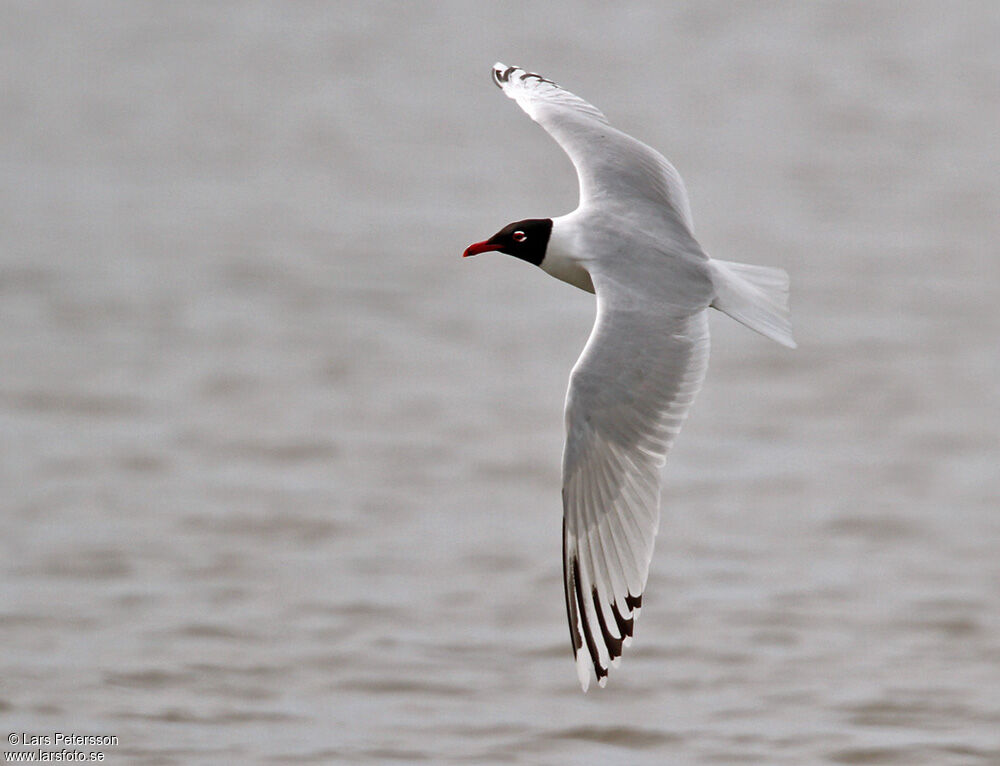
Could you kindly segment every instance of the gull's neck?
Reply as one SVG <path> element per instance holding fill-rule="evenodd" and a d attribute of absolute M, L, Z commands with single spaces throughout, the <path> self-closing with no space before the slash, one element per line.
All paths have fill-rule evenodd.
<path fill-rule="evenodd" d="M 542 269 L 554 277 L 593 294 L 594 288 L 589 273 L 585 267 L 585 260 L 579 246 L 579 229 L 575 212 L 552 219 L 553 224 L 543 260 L 540 265 Z"/>

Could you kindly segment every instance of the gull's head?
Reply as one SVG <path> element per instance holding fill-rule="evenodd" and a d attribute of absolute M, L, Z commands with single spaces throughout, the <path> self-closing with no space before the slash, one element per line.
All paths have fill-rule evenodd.
<path fill-rule="evenodd" d="M 487 240 L 470 245 L 463 254 L 463 258 L 491 251 L 501 252 L 519 258 L 535 265 L 540 265 L 544 257 L 551 233 L 553 224 L 552 219 L 527 219 L 507 225 Z"/>

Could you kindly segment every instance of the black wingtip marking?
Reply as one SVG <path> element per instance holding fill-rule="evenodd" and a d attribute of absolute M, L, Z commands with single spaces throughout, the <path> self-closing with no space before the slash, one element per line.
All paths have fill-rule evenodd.
<path fill-rule="evenodd" d="M 624 637 L 632 637 L 634 626 L 634 618 L 630 618 L 626 619 L 622 617 L 615 601 L 612 601 L 612 611 L 619 629 L 619 633 Z"/>
<path fill-rule="evenodd" d="M 564 517 L 563 522 L 563 568 L 567 614 L 574 655 L 582 648 L 583 640 L 578 628 L 573 606 L 573 602 L 575 598 L 575 580 L 577 569 L 576 561 L 574 557 L 572 570 L 569 568 L 566 547 L 566 522 Z"/>
<path fill-rule="evenodd" d="M 613 660 L 622 655 L 622 646 L 624 642 L 624 633 L 622 638 L 617 638 L 612 635 L 608 629 L 599 600 L 597 588 L 595 586 L 592 591 L 592 598 L 600 629 L 604 640 L 609 652 L 610 659 Z"/>
<path fill-rule="evenodd" d="M 492 69 L 492 76 L 495 83 L 498 87 L 502 87 L 502 84 L 508 82 L 511 74 L 518 69 L 516 66 L 511 66 L 501 72 L 496 69 Z"/>
<path fill-rule="evenodd" d="M 502 71 L 495 69 L 492 70 L 492 79 L 497 86 L 502 88 L 503 84 L 508 83 L 512 74 L 518 71 L 522 71 L 518 79 L 522 81 L 528 78 L 534 78 L 542 82 L 558 87 L 554 82 L 536 73 L 523 71 L 517 66 L 511 66 Z"/>
<path fill-rule="evenodd" d="M 579 561 L 574 556 L 573 563 L 574 582 L 578 606 L 580 613 L 580 622 L 582 626 L 587 647 L 593 662 L 596 675 L 599 681 L 602 677 L 607 676 L 607 669 L 602 667 L 599 654 L 586 615 L 584 598 L 580 584 L 579 565 Z"/>
<path fill-rule="evenodd" d="M 641 607 L 642 601 L 642 595 L 641 593 L 635 597 L 630 594 L 626 594 L 625 598 L 625 602 L 631 611 Z"/>
<path fill-rule="evenodd" d="M 553 81 L 546 78 L 536 73 L 530 72 L 524 72 L 519 79 L 523 81 L 527 78 L 531 77 L 536 79 L 542 82 L 550 84 L 554 86 L 556 85 Z"/>

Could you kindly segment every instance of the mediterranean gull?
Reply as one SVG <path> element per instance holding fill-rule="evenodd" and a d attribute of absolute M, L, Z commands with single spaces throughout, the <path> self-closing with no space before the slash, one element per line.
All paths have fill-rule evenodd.
<path fill-rule="evenodd" d="M 788 311 L 788 275 L 781 269 L 711 259 L 695 239 L 688 197 L 679 173 L 661 154 L 612 126 L 599 109 L 540 75 L 497 62 L 492 71 L 493 81 L 556 140 L 572 161 L 579 179 L 580 201 L 574 212 L 554 218 L 528 219 L 509 224 L 487 240 L 469 246 L 463 257 L 496 250 L 532 263 L 557 278 L 596 295 L 596 322 L 571 376 L 565 406 L 567 436 L 563 456 L 563 577 L 570 634 L 581 687 L 588 690 L 591 666 L 601 687 L 633 637 L 659 523 L 660 469 L 704 377 L 709 357 L 708 307 L 714 308 L 785 346 L 794 348 Z"/>

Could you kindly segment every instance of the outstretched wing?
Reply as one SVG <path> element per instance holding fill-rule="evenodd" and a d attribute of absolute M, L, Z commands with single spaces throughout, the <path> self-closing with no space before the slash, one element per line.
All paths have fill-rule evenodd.
<path fill-rule="evenodd" d="M 571 638 L 581 685 L 586 692 L 592 667 L 603 687 L 609 668 L 621 656 L 623 646 L 630 642 L 641 604 L 659 521 L 660 467 L 705 376 L 709 351 L 707 310 L 664 306 L 653 309 L 613 295 L 595 278 L 598 309 L 594 329 L 571 375 L 566 405 L 567 440 L 563 460 L 563 542 L 565 595 Z"/>
<path fill-rule="evenodd" d="M 579 178 L 581 205 L 609 201 L 626 206 L 639 200 L 666 206 L 689 233 L 694 231 L 687 194 L 679 173 L 662 155 L 646 145 L 610 125 L 606 117 L 594 106 L 542 76 L 517 67 L 496 63 L 492 73 L 494 82 L 557 141 L 573 162 Z"/>

